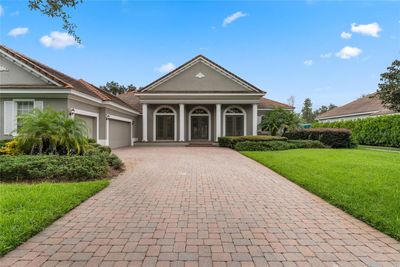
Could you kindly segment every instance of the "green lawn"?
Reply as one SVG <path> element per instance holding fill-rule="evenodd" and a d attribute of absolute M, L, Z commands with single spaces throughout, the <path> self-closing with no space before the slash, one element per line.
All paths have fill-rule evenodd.
<path fill-rule="evenodd" d="M 243 154 L 255 160 L 277 172 L 336 206 L 400 241 L 400 153 L 391 153 L 387 152 L 356 149 L 294 149 L 294 150 L 263 152 L 243 152 Z"/>
<path fill-rule="evenodd" d="M 74 183 L 51 183 L 29 184 L 0 184 L 0 256 L 11 250 L 32 236 L 39 232 L 54 221 L 62 216 L 76 206 L 105 187 L 109 184 L 109 180 L 99 180 L 95 181 Z"/>

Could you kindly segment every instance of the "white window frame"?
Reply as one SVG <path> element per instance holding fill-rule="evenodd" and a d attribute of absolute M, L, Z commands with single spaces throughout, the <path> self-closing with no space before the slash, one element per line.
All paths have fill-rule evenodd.
<path fill-rule="evenodd" d="M 162 105 L 153 111 L 153 141 L 157 141 L 156 138 L 156 116 L 172 115 L 170 114 L 172 113 L 158 113 L 159 110 L 163 108 L 168 108 L 172 110 L 173 111 L 174 121 L 174 139 L 173 141 L 177 142 L 177 113 L 175 109 L 171 106 L 167 105 Z M 171 141 L 169 140 L 159 140 L 162 141 Z"/>
<path fill-rule="evenodd" d="M 192 116 L 207 116 L 208 118 L 208 140 L 211 141 L 211 113 L 208 109 L 203 106 L 197 106 L 193 108 L 192 108 L 189 113 L 188 126 L 188 133 L 189 141 L 193 140 L 192 139 L 191 132 L 191 126 Z M 206 114 L 193 114 L 194 111 L 200 109 L 206 112 L 208 113 Z"/>
<path fill-rule="evenodd" d="M 236 116 L 234 115 L 240 116 L 244 116 L 243 131 L 243 135 L 246 136 L 247 134 L 247 115 L 245 109 L 240 106 L 236 105 L 232 105 L 225 108 L 223 114 L 223 136 L 226 136 L 226 121 L 227 111 L 232 108 L 236 108 L 242 111 L 242 113 L 230 113 L 227 115 L 231 115 Z"/>
<path fill-rule="evenodd" d="M 10 134 L 14 137 L 18 135 L 17 130 L 18 125 L 17 124 L 17 114 L 18 102 L 33 102 L 33 110 L 35 107 L 35 99 L 14 99 L 12 100 L 13 104 L 12 113 L 13 111 L 11 118 L 12 116 L 13 123 L 12 121 L 13 128 L 13 132 Z"/>

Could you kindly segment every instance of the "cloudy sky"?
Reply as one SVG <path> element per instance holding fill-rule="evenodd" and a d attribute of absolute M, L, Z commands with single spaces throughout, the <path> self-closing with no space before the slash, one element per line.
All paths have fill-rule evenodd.
<path fill-rule="evenodd" d="M 286 103 L 290 96 L 295 96 L 295 105 L 300 108 L 305 97 L 311 97 L 315 107 L 331 103 L 341 105 L 362 95 L 374 91 L 379 81 L 379 76 L 393 60 L 400 57 L 400 1 L 321 1 L 315 0 L 293 1 L 166 1 L 139 1 L 127 0 L 103 1 L 85 0 L 77 9 L 71 11 L 72 19 L 78 26 L 77 32 L 83 42 L 79 46 L 70 35 L 64 33 L 60 20 L 50 19 L 30 11 L 27 7 L 27 0 L 13 1 L 1 1 L 0 12 L 0 38 L 2 43 L 76 78 L 83 78 L 97 85 L 113 80 L 125 84 L 143 86 L 190 59 L 198 54 L 206 56 L 267 92 L 267 97 Z"/>

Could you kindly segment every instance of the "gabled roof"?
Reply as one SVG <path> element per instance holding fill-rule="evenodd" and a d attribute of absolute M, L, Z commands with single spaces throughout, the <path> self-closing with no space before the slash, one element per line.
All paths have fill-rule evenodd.
<path fill-rule="evenodd" d="M 123 106 L 127 108 L 131 108 L 131 106 L 119 98 L 109 93 L 102 90 L 86 81 L 82 79 L 78 80 L 71 77 L 50 67 L 22 54 L 11 49 L 3 45 L 0 45 L 0 53 L 8 57 L 15 62 L 18 61 L 19 64 L 21 64 L 23 68 L 28 68 L 36 72 L 36 74 L 40 76 L 50 84 L 45 86 L 51 88 L 55 90 L 60 89 L 73 89 L 77 91 L 85 94 L 99 99 L 103 101 L 111 101 Z M 25 88 L 43 88 L 43 85 L 1 85 L 0 83 L 0 87 Z"/>
<path fill-rule="evenodd" d="M 335 108 L 320 115 L 316 118 L 319 119 L 337 118 L 357 115 L 376 115 L 391 114 L 395 112 L 388 109 L 384 106 L 376 93 L 368 95 L 351 102 L 340 107 Z"/>
<path fill-rule="evenodd" d="M 269 99 L 263 97 L 262 99 L 261 97 L 258 107 L 258 109 L 273 109 L 279 107 L 286 109 L 292 109 L 292 111 L 295 107 L 279 102 Z"/>
<path fill-rule="evenodd" d="M 160 84 L 168 80 L 178 74 L 182 72 L 193 65 L 199 62 L 202 62 L 222 74 L 226 76 L 235 82 L 250 90 L 248 92 L 259 93 L 265 93 L 265 92 L 248 82 L 229 71 L 206 57 L 202 55 L 198 55 L 192 59 L 170 72 L 158 79 L 144 87 L 140 91 L 140 93 L 151 93 L 151 90 Z"/>
<path fill-rule="evenodd" d="M 122 94 L 118 94 L 117 97 L 121 99 L 123 101 L 130 105 L 130 107 L 141 112 L 142 110 L 142 106 L 140 102 L 140 100 L 138 96 L 136 96 L 136 93 L 139 91 L 130 91 Z"/>

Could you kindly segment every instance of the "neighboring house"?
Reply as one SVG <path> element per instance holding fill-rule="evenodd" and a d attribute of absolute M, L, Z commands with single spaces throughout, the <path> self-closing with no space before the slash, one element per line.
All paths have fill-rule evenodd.
<path fill-rule="evenodd" d="M 374 116 L 379 116 L 383 115 L 394 114 L 395 112 L 388 109 L 384 106 L 376 93 L 373 93 L 358 99 L 340 107 L 335 108 L 317 116 L 316 120 L 323 122 L 330 122 L 342 120 L 351 120 L 369 117 Z"/>
<path fill-rule="evenodd" d="M 140 90 L 114 96 L 83 80 L 77 80 L 59 72 L 8 48 L 0 45 L 0 110 L 5 113 L 0 116 L 0 138 L 5 139 L 17 134 L 17 116 L 37 108 L 51 107 L 56 110 L 68 110 L 72 116 L 78 116 L 85 121 L 89 131 L 89 137 L 95 138 L 98 143 L 111 146 L 113 148 L 132 145 L 134 141 L 147 142 L 179 142 L 184 144 L 191 142 L 216 142 L 219 136 L 236 135 L 257 135 L 257 126 L 262 115 L 278 106 L 292 111 L 290 106 L 264 98 L 264 92 L 203 56 L 198 56 Z"/>
<path fill-rule="evenodd" d="M 95 139 L 101 144 L 110 146 L 114 148 L 131 145 L 136 138 L 135 125 L 140 113 L 122 100 L 97 88 L 84 80 L 77 80 L 40 63 L 4 46 L 0 46 L 0 113 L 0 139 L 8 139 L 17 134 L 17 116 L 37 108 L 41 109 L 49 107 L 59 111 L 68 110 L 72 116 L 81 117 L 85 122 L 88 129 L 88 136 Z"/>

